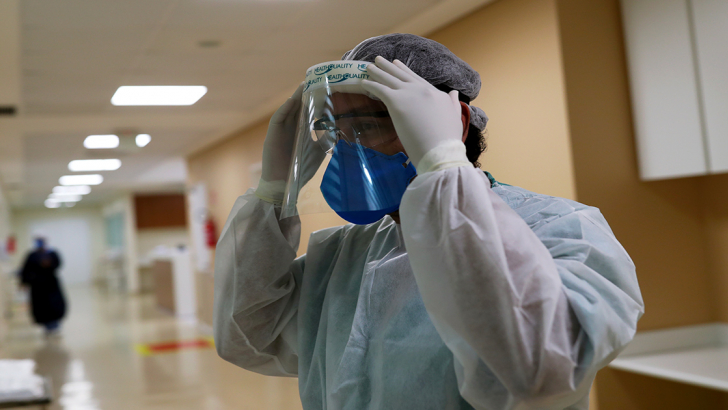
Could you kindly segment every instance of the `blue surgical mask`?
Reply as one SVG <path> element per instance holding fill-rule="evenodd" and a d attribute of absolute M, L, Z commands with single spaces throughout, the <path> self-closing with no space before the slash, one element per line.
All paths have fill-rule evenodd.
<path fill-rule="evenodd" d="M 321 187 L 321 191 L 328 205 L 342 218 L 354 224 L 369 224 L 377 221 L 387 214 L 398 210 L 403 195 L 408 185 L 416 175 L 416 170 L 404 153 L 386 155 L 369 148 L 339 140 L 333 150 L 332 157 L 323 176 Z"/>

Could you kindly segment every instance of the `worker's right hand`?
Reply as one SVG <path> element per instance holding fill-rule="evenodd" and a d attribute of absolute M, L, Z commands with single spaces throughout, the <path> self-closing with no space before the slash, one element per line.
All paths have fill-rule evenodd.
<path fill-rule="evenodd" d="M 287 179 L 292 156 L 294 151 L 295 135 L 298 119 L 302 104 L 302 94 L 304 83 L 301 83 L 291 97 L 275 112 L 271 118 L 264 143 L 262 163 L 262 179 L 267 182 L 284 181 Z"/>

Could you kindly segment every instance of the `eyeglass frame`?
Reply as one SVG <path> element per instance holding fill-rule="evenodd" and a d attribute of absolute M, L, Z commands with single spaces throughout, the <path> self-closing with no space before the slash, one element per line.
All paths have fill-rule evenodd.
<path fill-rule="evenodd" d="M 369 117 L 376 118 L 389 118 L 390 116 L 389 112 L 385 110 L 386 111 L 378 111 L 366 113 L 358 113 L 354 112 L 350 113 L 337 114 L 321 118 L 313 123 L 311 130 L 314 131 L 332 131 L 336 133 L 338 138 L 339 133 L 346 135 L 341 129 L 336 127 L 332 128 L 325 128 L 321 126 L 322 123 L 327 122 L 332 122 L 335 124 L 336 120 L 344 118 Z M 384 141 L 368 147 L 366 148 L 372 148 L 394 140 L 395 139 Z"/>

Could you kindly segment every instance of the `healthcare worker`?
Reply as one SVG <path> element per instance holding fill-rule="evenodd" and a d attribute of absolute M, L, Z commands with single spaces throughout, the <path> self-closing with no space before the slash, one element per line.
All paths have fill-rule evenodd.
<path fill-rule="evenodd" d="M 266 375 L 297 377 L 304 409 L 585 409 L 596 372 L 610 362 L 634 336 L 637 322 L 644 310 L 633 263 L 597 209 L 570 200 L 538 194 L 500 183 L 475 166 L 484 146 L 482 135 L 488 117 L 469 103 L 480 92 L 479 74 L 439 43 L 413 35 L 395 34 L 367 39 L 345 55 L 343 61 L 312 67 L 303 86 L 272 116 L 264 147 L 261 184 L 237 200 L 218 241 L 215 263 L 215 338 L 219 356 L 241 367 Z M 282 215 L 293 202 L 304 203 L 301 187 L 314 180 L 330 207 L 353 224 L 313 232 L 305 255 L 295 258 L 300 236 L 300 218 Z M 314 171 L 326 154 L 330 156 L 322 177 Z"/>

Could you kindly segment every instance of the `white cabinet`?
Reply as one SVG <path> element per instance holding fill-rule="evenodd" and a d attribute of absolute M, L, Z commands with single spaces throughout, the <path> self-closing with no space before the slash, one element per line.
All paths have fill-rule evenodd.
<path fill-rule="evenodd" d="M 698 70 L 704 104 L 705 129 L 707 142 L 708 160 L 711 173 L 728 172 L 728 0 L 691 0 L 693 11 Z"/>
<path fill-rule="evenodd" d="M 728 55 L 728 0 L 622 0 L 622 8 L 628 65 L 641 178 L 651 180 L 691 176 L 728 171 Z"/>

